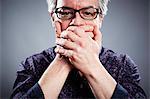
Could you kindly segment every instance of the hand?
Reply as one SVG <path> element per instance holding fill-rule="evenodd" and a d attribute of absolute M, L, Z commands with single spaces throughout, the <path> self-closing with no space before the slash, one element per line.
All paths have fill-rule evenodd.
<path fill-rule="evenodd" d="M 57 54 L 54 60 L 56 62 L 60 61 L 59 62 L 59 63 L 64 66 L 69 66 L 67 67 L 71 70 L 72 67 L 69 61 L 66 57 L 61 55 L 58 53 Z M 55 28 L 56 34 L 55 32 L 56 36 L 56 40 L 60 38 L 60 35 L 62 31 L 61 30 L 61 26 L 59 22 L 57 21 L 55 21 Z M 62 47 L 57 45 L 56 49 L 55 47 L 55 52 L 57 52 L 57 50 L 58 50 Z M 61 62 L 62 63 L 60 63 L 60 62 Z"/>
<path fill-rule="evenodd" d="M 72 26 L 67 28 L 67 30 L 62 32 L 61 36 L 62 37 L 57 40 L 57 44 L 61 46 L 56 52 L 69 58 L 69 60 L 73 65 L 76 68 L 85 76 L 89 83 L 93 92 L 94 92 L 95 97 L 99 99 L 103 99 L 105 98 L 110 99 L 115 89 L 115 87 L 117 83 L 107 71 L 104 67 L 99 60 L 99 55 L 101 48 L 102 35 L 98 28 L 96 26 L 90 27 L 92 26 L 82 26 L 78 27 L 76 26 Z M 90 36 L 91 33 L 93 33 L 93 37 Z"/>
<path fill-rule="evenodd" d="M 41 88 L 43 93 L 44 93 L 44 98 L 49 99 L 57 99 L 67 78 L 68 75 L 71 70 L 71 65 L 67 58 L 63 57 L 59 54 L 57 54 L 55 58 L 44 72 L 42 76 L 41 77 L 38 82 Z M 55 22 L 57 33 L 61 33 L 61 31 L 60 24 L 57 22 Z"/>
<path fill-rule="evenodd" d="M 98 62 L 99 60 L 98 55 L 99 55 L 101 47 L 102 35 L 97 26 L 92 26 L 88 25 L 84 26 L 76 27 L 78 26 L 72 26 L 68 27 L 66 31 L 63 31 L 59 39 L 57 40 L 57 44 L 61 46 L 63 46 L 58 50 L 55 52 L 65 56 L 69 58 L 69 60 L 74 66 L 75 67 L 81 71 L 81 72 L 85 74 L 93 68 L 99 64 L 96 64 L 100 62 Z M 91 34 L 93 34 L 93 38 L 92 36 Z"/>

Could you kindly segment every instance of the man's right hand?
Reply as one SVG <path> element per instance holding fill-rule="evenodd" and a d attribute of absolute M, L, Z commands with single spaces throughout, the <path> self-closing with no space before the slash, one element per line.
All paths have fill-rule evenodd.
<path fill-rule="evenodd" d="M 72 67 L 70 62 L 69 61 L 67 57 L 66 59 L 66 57 L 59 54 L 57 54 L 54 61 L 60 61 L 58 62 L 63 66 L 69 66 L 67 67 L 71 70 Z M 63 34 L 61 27 L 61 23 L 57 21 L 54 21 L 55 23 L 54 22 L 55 26 L 55 30 L 56 34 L 55 32 L 56 38 L 56 42 L 59 37 L 60 39 L 62 32 Z M 59 46 L 58 44 L 56 48 L 55 47 L 55 52 L 56 52 L 63 47 Z M 60 63 L 60 62 L 61 62 L 62 63 Z"/>
<path fill-rule="evenodd" d="M 71 65 L 67 59 L 63 56 L 62 56 L 59 54 L 57 54 L 55 58 L 48 67 L 45 71 L 42 76 L 38 82 L 38 83 L 40 86 L 44 94 L 44 98 L 47 99 L 57 99 L 60 92 L 66 80 L 68 75 L 71 70 Z M 61 28 L 58 26 L 61 26 L 57 23 L 56 22 L 57 27 L 56 25 L 57 33 L 61 33 Z M 54 49 L 57 50 L 57 49 L 58 48 Z"/>

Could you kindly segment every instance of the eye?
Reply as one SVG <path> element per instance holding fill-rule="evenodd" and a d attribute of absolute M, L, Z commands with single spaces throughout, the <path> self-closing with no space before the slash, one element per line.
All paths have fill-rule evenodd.
<path fill-rule="evenodd" d="M 86 11 L 82 12 L 83 15 L 87 17 L 95 17 L 95 16 L 97 13 L 93 11 L 89 12 L 91 11 Z"/>
<path fill-rule="evenodd" d="M 72 12 L 62 11 L 57 12 L 62 15 L 67 15 L 74 14 Z"/>
<path fill-rule="evenodd" d="M 58 8 L 57 8 L 55 12 L 56 13 L 58 18 L 63 20 L 67 20 L 72 18 L 73 16 L 74 18 L 74 10 L 70 8 L 62 7 Z"/>
<path fill-rule="evenodd" d="M 93 15 L 93 12 L 89 12 L 87 11 L 83 13 L 86 15 Z"/>
<path fill-rule="evenodd" d="M 82 17 L 90 19 L 93 18 L 95 18 L 97 14 L 97 10 L 94 8 L 85 8 L 87 9 L 82 9 L 81 12 Z"/>
<path fill-rule="evenodd" d="M 65 8 L 59 8 L 58 10 L 57 8 L 57 13 L 63 15 L 68 15 L 73 14 L 73 11 L 71 9 Z"/>
<path fill-rule="evenodd" d="M 74 16 L 72 15 L 74 14 L 72 10 L 68 9 L 65 9 L 61 8 L 59 9 L 58 9 L 56 13 L 57 13 L 58 18 L 63 19 L 64 20 L 69 19 Z"/>

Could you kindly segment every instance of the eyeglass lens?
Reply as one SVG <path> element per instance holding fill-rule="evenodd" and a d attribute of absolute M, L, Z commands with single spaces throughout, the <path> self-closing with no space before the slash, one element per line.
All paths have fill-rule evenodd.
<path fill-rule="evenodd" d="M 98 9 L 92 7 L 88 8 L 83 8 L 79 10 L 71 9 L 73 8 L 63 7 L 59 7 L 61 8 L 56 8 L 55 14 L 56 13 L 58 18 L 64 20 L 66 20 L 71 19 L 75 17 L 75 13 L 78 12 L 79 12 L 80 16 L 84 19 L 89 20 L 95 19 L 97 16 L 99 12 L 98 13 Z"/>

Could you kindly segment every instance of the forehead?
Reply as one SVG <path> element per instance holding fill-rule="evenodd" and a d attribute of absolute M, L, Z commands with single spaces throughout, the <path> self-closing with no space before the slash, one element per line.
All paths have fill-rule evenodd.
<path fill-rule="evenodd" d="M 57 0 L 57 8 L 60 7 L 65 6 L 70 7 L 76 9 L 80 9 L 85 7 L 92 6 L 97 8 L 98 6 L 98 0 Z"/>

